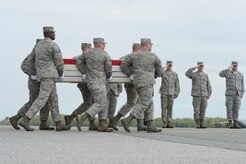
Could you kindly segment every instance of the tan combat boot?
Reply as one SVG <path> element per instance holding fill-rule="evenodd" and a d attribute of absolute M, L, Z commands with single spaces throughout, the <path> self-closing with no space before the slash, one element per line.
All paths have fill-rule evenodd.
<path fill-rule="evenodd" d="M 236 129 L 240 129 L 242 128 L 238 125 L 238 121 L 236 120 L 234 120 L 234 128 Z"/>
<path fill-rule="evenodd" d="M 9 118 L 10 120 L 10 122 L 13 128 L 17 130 L 20 130 L 20 127 L 18 126 L 18 122 L 21 117 L 19 114 L 16 115 Z"/>
<path fill-rule="evenodd" d="M 200 125 L 200 121 L 198 120 L 196 120 L 196 127 L 197 129 L 201 128 Z"/>
<path fill-rule="evenodd" d="M 61 121 L 57 121 L 59 122 L 56 122 L 56 131 L 59 131 L 70 130 L 71 126 L 72 125 L 63 125 L 62 126 Z"/>
<path fill-rule="evenodd" d="M 103 119 L 101 120 L 99 120 L 99 125 L 97 129 L 98 132 L 113 132 L 113 129 L 108 128 L 107 123 L 107 121 Z"/>
<path fill-rule="evenodd" d="M 165 121 L 163 121 L 163 125 L 162 128 L 166 128 L 167 124 L 167 122 Z"/>
<path fill-rule="evenodd" d="M 71 125 L 72 120 L 70 115 L 64 115 L 65 125 Z"/>
<path fill-rule="evenodd" d="M 81 128 L 83 124 L 86 119 L 90 118 L 90 115 L 86 113 L 85 113 L 81 116 L 82 115 L 77 115 L 76 118 L 77 127 L 80 132 L 81 130 Z"/>
<path fill-rule="evenodd" d="M 233 121 L 231 120 L 229 120 L 229 124 L 228 125 L 230 129 L 233 129 L 234 128 L 233 123 Z"/>
<path fill-rule="evenodd" d="M 29 125 L 30 119 L 28 117 L 25 116 L 19 121 L 19 125 L 25 129 L 27 131 L 34 131 L 34 128 L 31 128 Z"/>
<path fill-rule="evenodd" d="M 141 119 L 137 119 L 137 131 L 147 131 L 147 127 L 143 124 L 143 120 Z"/>
<path fill-rule="evenodd" d="M 41 123 L 39 127 L 39 130 L 55 130 L 55 128 L 53 127 L 48 126 L 47 124 L 47 120 L 41 120 Z"/>
<path fill-rule="evenodd" d="M 205 125 L 204 120 L 201 120 L 200 123 L 200 128 L 204 128 L 203 129 L 207 128 Z"/>
<path fill-rule="evenodd" d="M 135 118 L 131 113 L 127 118 L 121 119 L 121 122 L 124 128 L 124 130 L 128 132 L 129 134 L 131 132 L 129 128 L 130 124 L 130 122 Z"/>
<path fill-rule="evenodd" d="M 93 119 L 94 120 L 90 120 L 89 130 L 93 130 L 91 131 L 96 130 L 98 129 L 98 128 L 96 124 L 95 125 L 95 120 Z"/>
<path fill-rule="evenodd" d="M 118 122 L 122 116 L 119 112 L 115 117 L 109 119 L 110 122 L 113 129 L 117 131 L 118 131 L 118 130 L 117 126 Z"/>
<path fill-rule="evenodd" d="M 166 128 L 174 128 L 171 123 L 171 121 L 168 121 L 167 124 Z"/>
<path fill-rule="evenodd" d="M 153 125 L 153 121 L 148 121 L 147 124 L 147 131 L 148 133 L 152 133 L 161 132 L 162 130 L 157 128 Z"/>

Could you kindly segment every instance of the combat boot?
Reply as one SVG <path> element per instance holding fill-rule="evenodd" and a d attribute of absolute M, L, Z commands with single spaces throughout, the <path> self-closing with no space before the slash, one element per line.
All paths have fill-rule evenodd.
<path fill-rule="evenodd" d="M 81 128 L 83 124 L 86 119 L 90 118 L 89 114 L 85 113 L 81 116 L 82 115 L 77 115 L 76 118 L 77 127 L 80 132 L 81 130 Z"/>
<path fill-rule="evenodd" d="M 121 119 L 121 122 L 124 128 L 124 130 L 128 132 L 129 134 L 131 132 L 129 128 L 130 124 L 130 122 L 135 118 L 131 113 L 127 118 Z"/>
<path fill-rule="evenodd" d="M 238 125 L 238 121 L 236 120 L 234 120 L 234 128 L 236 129 L 240 129 L 242 128 Z"/>
<path fill-rule="evenodd" d="M 150 133 L 161 132 L 162 130 L 157 128 L 153 125 L 153 121 L 148 121 L 147 124 L 147 132 Z"/>
<path fill-rule="evenodd" d="M 92 120 L 90 120 L 89 130 L 97 130 L 98 128 L 94 121 L 96 121 L 94 119 Z"/>
<path fill-rule="evenodd" d="M 196 127 L 197 129 L 201 128 L 200 125 L 200 121 L 198 120 L 196 120 Z"/>
<path fill-rule="evenodd" d="M 9 118 L 10 120 L 10 122 L 13 128 L 17 130 L 20 130 L 20 127 L 18 126 L 18 122 L 21 117 L 19 114 L 16 115 Z"/>
<path fill-rule="evenodd" d="M 233 123 L 233 121 L 231 120 L 229 120 L 229 124 L 228 125 L 230 129 L 233 129 L 234 128 Z"/>
<path fill-rule="evenodd" d="M 203 129 L 207 128 L 205 125 L 204 120 L 201 120 L 200 123 L 200 128 L 204 128 Z"/>
<path fill-rule="evenodd" d="M 99 120 L 99 125 L 97 129 L 98 132 L 111 132 L 114 130 L 109 128 L 108 129 L 107 122 L 107 121 L 103 119 L 101 120 Z"/>
<path fill-rule="evenodd" d="M 19 125 L 25 129 L 27 131 L 34 131 L 34 128 L 31 128 L 29 125 L 30 119 L 28 117 L 25 116 L 19 121 Z"/>
<path fill-rule="evenodd" d="M 118 131 L 118 130 L 117 126 L 118 122 L 122 116 L 119 112 L 115 117 L 109 119 L 110 122 L 113 129 L 117 131 Z"/>
<path fill-rule="evenodd" d="M 171 123 L 171 121 L 168 121 L 167 124 L 166 128 L 174 128 Z"/>
<path fill-rule="evenodd" d="M 137 131 L 147 131 L 147 127 L 145 125 L 144 127 L 143 120 L 141 119 L 137 119 Z"/>
<path fill-rule="evenodd" d="M 163 125 L 162 128 L 166 128 L 167 124 L 167 122 L 165 121 L 163 121 Z"/>
<path fill-rule="evenodd" d="M 70 115 L 64 115 L 65 125 L 71 125 L 72 119 Z"/>
<path fill-rule="evenodd" d="M 63 125 L 62 126 L 61 121 L 57 121 L 59 122 L 56 122 L 56 131 L 59 131 L 70 130 L 71 126 L 72 125 Z"/>
<path fill-rule="evenodd" d="M 56 128 L 52 127 L 51 127 L 47 125 L 47 121 L 45 120 L 41 120 L 41 123 L 39 127 L 39 130 L 53 130 Z"/>

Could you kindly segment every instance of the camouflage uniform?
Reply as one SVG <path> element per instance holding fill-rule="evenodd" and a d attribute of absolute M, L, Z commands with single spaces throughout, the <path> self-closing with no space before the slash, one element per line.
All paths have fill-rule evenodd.
<path fill-rule="evenodd" d="M 107 101 L 108 117 L 109 119 L 114 117 L 114 114 L 116 109 L 117 103 L 117 99 L 119 96 L 119 95 L 122 91 L 122 84 L 118 83 L 107 83 Z"/>
<path fill-rule="evenodd" d="M 131 83 L 125 83 L 124 86 L 126 92 L 127 98 L 127 102 L 122 106 L 118 112 L 119 113 L 123 116 L 125 116 L 136 104 L 138 100 L 138 95 L 136 90 L 133 84 Z"/>
<path fill-rule="evenodd" d="M 97 113 L 99 115 L 99 119 L 103 119 L 104 120 L 108 118 L 108 113 L 106 108 L 107 102 L 107 92 L 106 85 L 107 81 L 106 80 L 112 76 L 112 65 L 110 56 L 103 50 L 98 48 L 93 48 L 82 56 L 77 59 L 77 66 L 79 70 L 82 74 L 86 74 L 85 81 L 86 83 L 87 81 L 87 86 L 93 98 L 94 102 L 89 108 L 86 112 L 90 117 L 94 117 Z"/>
<path fill-rule="evenodd" d="M 45 38 L 45 39 L 41 41 L 36 45 L 34 49 L 35 61 L 35 66 L 37 75 L 40 79 L 40 89 L 39 94 L 37 98 L 32 105 L 28 111 L 25 115 L 30 119 L 32 119 L 45 105 L 47 102 L 50 107 L 51 114 L 54 121 L 55 122 L 60 122 L 60 117 L 58 104 L 58 100 L 55 82 L 55 79 L 60 76 L 62 76 L 64 68 L 62 55 L 59 46 L 49 38 Z"/>
<path fill-rule="evenodd" d="M 173 103 L 175 98 L 177 98 L 180 92 L 180 88 L 179 79 L 177 73 L 171 70 L 169 73 L 166 69 L 165 72 L 163 69 L 162 73 L 161 78 L 162 76 L 162 83 L 159 92 L 161 95 L 161 99 L 162 115 L 162 119 L 164 122 L 168 121 L 172 121 Z"/>
<path fill-rule="evenodd" d="M 139 118 L 141 117 L 141 113 L 144 113 L 144 115 L 146 122 L 153 121 L 153 101 L 152 97 L 154 92 L 153 87 L 154 82 L 155 84 L 155 79 L 156 77 L 160 77 L 162 68 L 161 66 L 161 62 L 157 56 L 155 54 L 148 51 L 144 49 L 136 53 L 133 53 L 125 57 L 123 61 L 121 66 L 122 72 L 128 75 L 128 76 L 132 75 L 132 71 L 131 67 L 133 68 L 133 72 L 134 76 L 133 83 L 134 87 L 135 87 L 139 97 L 139 101 L 134 108 L 131 113 L 135 118 Z"/>
<path fill-rule="evenodd" d="M 36 63 L 31 63 L 30 59 L 34 57 L 34 53 L 31 53 L 26 57 L 22 63 L 21 67 L 22 71 L 28 75 L 29 76 L 28 81 L 29 96 L 29 100 L 18 112 L 22 117 L 26 114 L 28 110 L 31 106 L 37 97 L 38 97 L 40 85 L 40 82 L 31 79 L 31 75 L 36 75 L 35 64 Z M 48 104 L 46 104 L 40 111 L 40 120 L 43 121 L 47 121 L 48 119 L 49 113 Z M 30 61 L 29 64 L 28 61 L 29 61 Z"/>
<path fill-rule="evenodd" d="M 194 120 L 197 121 L 203 122 L 205 118 L 205 114 L 207 106 L 207 101 L 210 96 L 211 96 L 212 92 L 212 90 L 209 79 L 207 74 L 202 71 L 192 72 L 197 68 L 191 68 L 186 72 L 186 76 L 190 79 L 192 79 L 192 94 L 191 94 L 193 98 L 194 117 Z"/>
<path fill-rule="evenodd" d="M 239 111 L 241 104 L 241 98 L 243 97 L 244 91 L 244 78 L 241 72 L 233 72 L 228 69 L 225 70 L 221 71 L 219 74 L 220 77 L 225 77 L 226 79 L 226 91 L 225 93 L 226 99 L 227 117 L 228 121 L 234 120 L 238 120 Z"/>

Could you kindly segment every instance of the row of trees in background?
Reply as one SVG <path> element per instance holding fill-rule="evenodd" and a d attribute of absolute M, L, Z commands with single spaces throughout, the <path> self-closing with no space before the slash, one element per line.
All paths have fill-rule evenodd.
<path fill-rule="evenodd" d="M 173 120 L 173 123 L 174 127 L 179 127 L 184 128 L 195 127 L 195 123 L 193 119 L 191 118 L 177 118 Z M 206 118 L 205 122 L 206 122 L 207 127 L 212 128 L 213 128 L 217 125 L 216 124 L 223 122 L 227 122 L 227 119 L 225 118 L 221 118 L 218 117 L 214 118 Z M 40 115 L 38 115 L 33 119 L 31 120 L 30 124 L 33 126 L 39 126 L 40 122 Z M 155 119 L 154 120 L 154 124 L 158 127 L 162 127 L 162 122 L 161 118 L 157 118 Z M 0 125 L 10 125 L 9 119 L 7 116 L 6 118 L 0 121 Z M 50 116 L 48 120 L 48 125 L 53 126 L 54 124 Z M 137 123 L 136 120 L 134 120 L 131 125 L 132 127 L 136 127 Z M 87 120 L 84 124 L 84 126 L 88 126 L 89 124 L 89 122 Z M 76 126 L 76 123 L 75 118 L 72 123 L 73 126 Z M 61 120 L 64 124 L 64 118 L 62 114 L 61 116 Z M 226 124 L 222 124 L 219 126 L 223 127 L 226 127 Z M 120 120 L 118 126 L 122 126 L 120 122 Z"/>

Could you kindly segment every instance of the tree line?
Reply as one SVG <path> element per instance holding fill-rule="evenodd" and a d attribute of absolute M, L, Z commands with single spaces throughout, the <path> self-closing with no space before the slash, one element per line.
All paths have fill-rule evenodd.
<path fill-rule="evenodd" d="M 187 128 L 193 128 L 197 125 L 195 125 L 195 121 L 191 118 L 175 118 L 177 119 L 173 119 L 172 125 L 173 123 L 174 127 Z M 205 121 L 207 127 L 209 128 L 222 127 L 226 127 L 226 125 L 227 119 L 225 118 L 216 117 L 214 118 L 206 118 Z M 30 125 L 33 126 L 39 126 L 40 122 L 40 115 L 36 115 L 34 119 L 31 120 Z M 155 118 L 154 120 L 154 124 L 158 127 L 162 127 L 163 124 L 161 118 Z M 9 117 L 6 117 L 6 118 L 0 121 L 0 125 L 10 125 Z M 54 124 L 51 117 L 48 118 L 47 124 L 50 126 L 54 126 Z M 132 127 L 136 127 L 137 123 L 136 120 L 134 120 L 131 125 Z M 71 125 L 76 127 L 76 123 L 75 119 L 74 119 Z M 82 125 L 86 126 L 89 126 L 89 123 L 86 119 L 86 122 Z M 65 116 L 61 115 L 61 120 L 64 124 L 64 117 Z M 119 123 L 120 128 L 121 127 L 121 123 Z M 220 124 L 221 123 L 223 124 Z"/>

